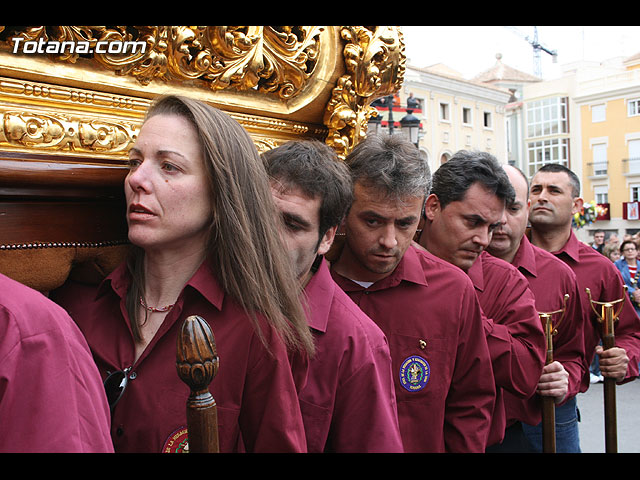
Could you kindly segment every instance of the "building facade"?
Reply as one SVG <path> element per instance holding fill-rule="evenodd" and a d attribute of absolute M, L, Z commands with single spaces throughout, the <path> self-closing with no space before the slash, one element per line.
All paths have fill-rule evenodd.
<path fill-rule="evenodd" d="M 526 85 L 542 82 L 539 78 L 511 67 L 502 61 L 502 55 L 498 52 L 495 64 L 489 69 L 474 77 L 473 81 L 479 82 L 508 90 L 511 95 L 505 109 L 506 146 L 508 163 L 517 167 L 525 172 L 526 168 L 524 140 L 526 134 L 524 113 L 523 90 Z"/>
<path fill-rule="evenodd" d="M 640 67 L 640 55 L 600 68 L 598 72 L 590 69 L 577 75 L 576 96 L 574 100 L 579 111 L 580 127 L 580 149 L 582 168 L 583 197 L 587 200 L 593 200 L 607 209 L 607 215 L 590 226 L 591 233 L 596 228 L 617 234 L 620 239 L 626 234 L 633 234 L 640 230 L 640 222 L 638 204 L 640 200 Z"/>
<path fill-rule="evenodd" d="M 581 180 L 581 195 L 586 203 L 597 203 L 598 220 L 575 231 L 579 239 L 589 243 L 595 230 L 600 229 L 620 237 L 640 231 L 640 54 L 629 58 L 618 58 L 602 62 L 580 62 L 563 66 L 563 76 L 545 81 L 507 66 L 498 53 L 494 66 L 469 80 L 442 64 L 424 68 L 407 66 L 403 85 L 396 95 L 375 102 L 379 115 L 368 131 L 397 134 L 405 133 L 405 120 L 411 118 L 419 123 L 419 134 L 416 143 L 434 171 L 457 151 L 463 149 L 488 151 L 502 162 L 517 166 L 530 178 L 545 163 L 560 163 L 574 171 Z"/>
<path fill-rule="evenodd" d="M 591 241 L 594 231 L 598 228 L 622 238 L 626 234 L 640 230 L 639 212 L 640 190 L 640 55 L 624 59 L 617 58 L 602 62 L 580 62 L 563 66 L 563 75 L 556 79 L 544 81 L 503 65 L 498 54 L 496 65 L 473 79 L 509 89 L 514 95 L 506 107 L 507 151 L 509 163 L 518 167 L 530 178 L 543 164 L 560 163 L 574 171 L 581 180 L 581 195 L 586 203 L 597 205 L 598 220 L 576 230 L 577 237 L 586 242 Z"/>
<path fill-rule="evenodd" d="M 370 131 L 380 131 L 389 134 L 389 125 L 392 125 L 392 133 L 403 133 L 403 120 L 410 113 L 419 120 L 420 126 L 418 141 L 418 148 L 427 159 L 433 172 L 458 150 L 480 150 L 490 152 L 503 163 L 507 162 L 505 111 L 511 95 L 507 89 L 462 78 L 460 74 L 440 64 L 430 67 L 422 68 L 407 66 L 403 85 L 394 99 L 393 108 L 390 109 L 390 98 L 382 99 L 374 104 L 379 112 L 379 126 L 370 125 Z"/>

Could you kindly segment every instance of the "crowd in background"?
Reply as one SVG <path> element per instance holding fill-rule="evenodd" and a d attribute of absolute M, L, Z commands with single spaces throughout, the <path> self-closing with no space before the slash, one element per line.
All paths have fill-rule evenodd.
<path fill-rule="evenodd" d="M 640 254 L 640 231 L 633 234 L 625 234 L 621 241 L 616 233 L 611 233 L 607 235 L 604 230 L 596 230 L 594 233 L 594 240 L 590 245 L 611 260 L 620 272 L 627 288 L 627 292 L 637 313 L 640 314 L 640 291 L 637 287 L 638 283 L 638 257 Z M 592 383 L 599 383 L 604 380 L 599 370 L 597 356 L 590 368 L 591 372 L 590 377 Z"/>

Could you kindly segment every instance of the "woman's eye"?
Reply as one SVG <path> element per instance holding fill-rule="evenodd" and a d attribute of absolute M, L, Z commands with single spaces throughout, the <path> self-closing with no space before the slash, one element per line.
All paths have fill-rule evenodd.
<path fill-rule="evenodd" d="M 165 162 L 162 166 L 163 170 L 167 171 L 168 172 L 173 172 L 178 170 L 176 166 L 170 163 Z"/>

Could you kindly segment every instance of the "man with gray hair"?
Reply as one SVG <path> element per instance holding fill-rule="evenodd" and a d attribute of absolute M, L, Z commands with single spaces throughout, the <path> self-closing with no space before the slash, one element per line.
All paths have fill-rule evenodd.
<path fill-rule="evenodd" d="M 406 452 L 484 452 L 495 398 L 495 388 L 488 349 L 485 341 L 480 307 L 469 278 L 457 268 L 412 244 L 430 186 L 430 172 L 427 164 L 413 144 L 401 136 L 369 136 L 355 147 L 346 160 L 354 183 L 354 199 L 343 225 L 346 238 L 342 249 L 332 267 L 332 276 L 362 310 L 378 324 L 389 340 L 395 380 L 400 430 Z"/>
<path fill-rule="evenodd" d="M 337 229 L 351 203 L 352 187 L 349 171 L 330 147 L 318 141 L 291 141 L 262 154 L 270 180 L 273 199 L 282 219 L 281 236 L 292 260 L 304 294 L 309 326 L 313 333 L 316 350 L 315 356 L 307 360 L 298 356 L 292 360 L 292 370 L 299 386 L 300 406 L 305 427 L 308 453 L 397 453 L 403 450 L 398 424 L 389 346 L 383 333 L 377 325 L 361 311 L 333 281 L 324 255 L 331 247 Z"/>
<path fill-rule="evenodd" d="M 505 391 L 518 398 L 530 398 L 535 392 L 545 360 L 545 338 L 535 306 L 535 299 L 524 276 L 513 266 L 484 252 L 491 240 L 493 230 L 502 224 L 505 207 L 513 202 L 515 193 L 508 177 L 494 156 L 484 152 L 459 151 L 434 173 L 432 189 L 425 206 L 425 224 L 419 242 L 428 251 L 465 271 L 473 283 L 484 315 L 484 329 L 491 357 L 496 385 L 496 400 L 488 442 L 488 451 L 496 451 L 505 440 L 515 436 L 518 442 L 525 440 L 521 429 L 514 435 L 508 430 L 512 425 L 519 428 L 518 418 L 509 418 L 505 404 Z"/>

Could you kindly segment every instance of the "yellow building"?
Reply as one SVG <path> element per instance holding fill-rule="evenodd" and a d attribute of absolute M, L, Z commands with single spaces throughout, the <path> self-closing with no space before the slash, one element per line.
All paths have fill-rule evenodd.
<path fill-rule="evenodd" d="M 524 125 L 522 167 L 530 177 L 545 163 L 562 163 L 576 173 L 581 181 L 581 195 L 585 202 L 599 204 L 601 216 L 593 223 L 575 231 L 580 241 L 591 242 L 595 230 L 602 229 L 621 238 L 626 234 L 640 230 L 640 220 L 627 219 L 627 208 L 635 214 L 638 205 L 628 203 L 640 200 L 640 67 L 640 54 L 626 59 L 616 58 L 602 62 L 579 62 L 563 65 L 563 75 L 555 79 L 523 86 Z"/>
<path fill-rule="evenodd" d="M 640 198 L 640 68 L 640 54 L 622 61 L 615 62 L 610 66 L 602 66 L 588 70 L 577 76 L 575 103 L 578 109 L 579 133 L 580 137 L 579 148 L 582 171 L 582 195 L 585 201 L 594 201 L 608 210 L 605 217 L 590 225 L 587 230 L 591 235 L 596 228 L 617 234 L 620 239 L 627 233 L 634 233 L 640 229 L 638 202 Z"/>

